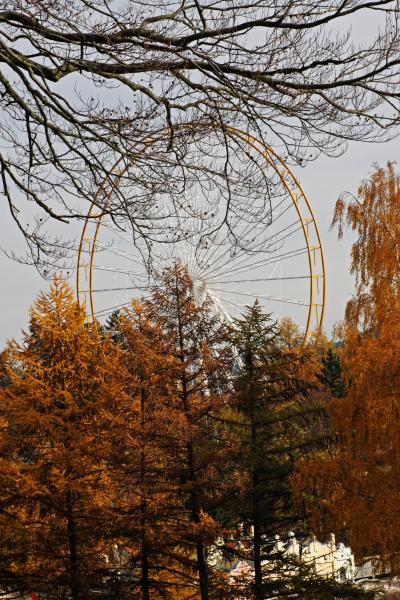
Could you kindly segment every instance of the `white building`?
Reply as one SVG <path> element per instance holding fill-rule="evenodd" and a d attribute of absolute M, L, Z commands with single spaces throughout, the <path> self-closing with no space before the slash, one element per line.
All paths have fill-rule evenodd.
<path fill-rule="evenodd" d="M 294 539 L 289 548 L 293 548 L 292 553 L 296 555 L 305 562 L 313 565 L 315 569 L 316 574 L 328 577 L 333 577 L 338 581 L 342 582 L 349 581 L 354 581 L 355 571 L 355 567 L 354 556 L 350 548 L 341 543 L 336 543 L 335 535 L 331 533 L 327 542 L 321 542 L 313 536 L 306 540 L 299 542 L 296 540 L 293 533 L 289 533 L 289 539 Z"/>
<path fill-rule="evenodd" d="M 341 543 L 336 544 L 335 535 L 331 534 L 326 542 L 321 542 L 314 536 L 298 540 L 293 532 L 289 532 L 286 537 L 275 536 L 270 545 L 271 555 L 282 552 L 289 556 L 293 556 L 313 567 L 316 574 L 325 577 L 334 577 L 338 582 L 354 581 L 356 571 L 355 567 L 354 556 L 350 548 Z M 251 545 L 248 540 L 231 540 L 227 542 L 220 539 L 209 554 L 209 562 L 213 567 L 229 573 L 229 577 L 233 580 L 245 577 L 251 579 L 253 575 L 252 560 L 246 558 L 246 553 L 250 558 L 251 552 Z M 227 558 L 223 551 L 227 546 L 233 550 L 231 559 Z M 270 566 L 273 574 L 273 566 L 270 561 L 265 561 L 264 566 L 267 571 Z M 240 557 L 235 556 L 235 549 Z"/>

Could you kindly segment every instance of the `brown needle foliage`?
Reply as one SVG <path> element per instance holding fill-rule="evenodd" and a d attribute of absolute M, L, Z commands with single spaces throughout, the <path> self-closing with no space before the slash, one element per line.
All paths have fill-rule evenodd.
<path fill-rule="evenodd" d="M 351 545 L 359 557 L 372 554 L 388 560 L 395 571 L 399 570 L 400 535 L 399 498 L 400 476 L 400 438 L 398 433 L 400 412 L 400 306 L 399 269 L 400 227 L 400 177 L 393 164 L 388 163 L 387 168 L 376 168 L 371 177 L 360 186 L 358 196 L 345 205 L 341 200 L 337 205 L 334 222 L 339 224 L 340 236 L 344 220 L 358 235 L 352 249 L 352 269 L 356 276 L 356 294 L 347 305 L 345 319 L 342 329 L 344 348 L 341 355 L 347 387 L 345 397 L 332 403 L 332 444 L 326 450 L 300 465 L 296 485 L 314 515 L 315 528 L 342 530 L 347 532 Z"/>
<path fill-rule="evenodd" d="M 118 372 L 119 354 L 117 349 L 107 338 L 101 341 L 91 327 L 85 325 L 84 311 L 73 298 L 73 293 L 62 279 L 54 276 L 49 293 L 41 293 L 31 309 L 29 331 L 24 334 L 22 343 L 10 342 L 6 353 L 8 386 L 0 391 L 0 527 L 1 533 L 0 566 L 0 588 L 5 591 L 44 593 L 48 599 L 67 597 L 76 600 L 99 596 L 112 578 L 112 571 L 108 556 L 114 541 L 111 505 L 115 488 L 109 471 L 114 407 L 125 395 L 114 374 Z"/>
<path fill-rule="evenodd" d="M 179 444 L 187 437 L 186 424 L 183 420 L 176 391 L 176 384 L 178 377 L 178 364 L 161 329 L 147 318 L 142 302 L 134 301 L 131 307 L 115 318 L 115 332 L 120 339 L 123 349 L 119 376 L 124 376 L 124 387 L 128 394 L 128 401 L 119 405 L 119 427 L 116 438 L 114 463 L 119 494 L 115 507 L 119 524 L 121 553 L 120 571 L 124 570 L 127 577 L 131 579 L 128 593 L 144 600 L 160 598 L 176 598 L 182 587 L 174 573 L 179 573 L 182 568 L 173 557 L 178 552 L 179 541 L 173 529 L 180 514 L 180 502 L 174 470 L 179 459 Z"/>
<path fill-rule="evenodd" d="M 178 551 L 172 556 L 173 560 L 181 563 L 181 573 L 186 574 L 188 590 L 203 600 L 215 598 L 228 597 L 228 591 L 223 589 L 223 582 L 206 562 L 207 549 L 215 540 L 221 529 L 211 514 L 221 505 L 229 489 L 229 480 L 222 480 L 220 474 L 229 459 L 232 448 L 230 440 L 217 435 L 216 419 L 228 402 L 230 387 L 231 353 L 226 344 L 225 328 L 215 311 L 209 298 L 196 303 L 194 287 L 186 269 L 178 262 L 160 275 L 158 284 L 144 304 L 146 315 L 162 331 L 175 365 L 173 373 L 175 388 L 174 410 L 178 412 L 176 419 L 177 427 L 172 446 L 174 454 L 171 458 L 169 471 L 176 486 L 178 501 L 173 523 L 173 535 L 178 542 Z M 184 578 L 177 572 L 178 580 L 185 584 Z"/>

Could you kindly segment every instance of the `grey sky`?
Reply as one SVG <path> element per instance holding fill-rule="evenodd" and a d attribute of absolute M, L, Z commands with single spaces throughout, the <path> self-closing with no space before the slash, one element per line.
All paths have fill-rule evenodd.
<path fill-rule="evenodd" d="M 352 144 L 344 155 L 335 159 L 321 157 L 304 168 L 298 168 L 294 170 L 310 200 L 319 226 L 324 246 L 327 270 L 327 293 L 325 331 L 330 335 L 333 324 L 342 318 L 345 305 L 353 290 L 353 280 L 349 273 L 349 254 L 352 238 L 348 232 L 343 240 L 338 241 L 335 232 L 330 232 L 329 227 L 335 202 L 338 196 L 344 191 L 356 192 L 358 185 L 371 172 L 373 163 L 384 165 L 387 160 L 395 160 L 399 159 L 400 139 L 387 144 L 357 143 Z M 28 308 L 39 291 L 48 287 L 48 283 L 41 278 L 34 268 L 14 262 L 0 253 L 0 348 L 8 337 L 20 338 L 21 329 L 27 326 Z M 23 253 L 22 237 L 10 217 L 7 207 L 4 203 L 0 212 L 0 246 Z M 376 33 L 380 17 L 374 14 L 372 18 L 357 17 L 351 20 L 352 37 L 355 42 L 372 39 Z M 73 231 L 78 231 L 75 224 Z"/>
<path fill-rule="evenodd" d="M 321 157 L 303 169 L 295 170 L 312 204 L 320 229 L 324 245 L 327 268 L 327 300 L 325 326 L 326 332 L 330 334 L 333 323 L 342 318 L 345 304 L 353 290 L 353 280 L 349 273 L 349 254 L 352 236 L 348 232 L 343 241 L 338 241 L 335 232 L 330 232 L 329 227 L 335 202 L 340 193 L 344 191 L 355 192 L 362 179 L 368 176 L 374 162 L 384 165 L 387 160 L 395 160 L 399 158 L 400 140 L 385 144 L 352 144 L 345 155 L 336 159 Z M 14 262 L 0 254 L 1 281 L 0 300 L 0 340 L 1 346 L 8 337 L 20 337 L 21 328 L 26 327 L 28 308 L 39 291 L 47 288 L 48 284 L 37 273 L 34 268 Z M 1 245 L 18 251 L 23 247 L 17 231 L 8 214 L 6 207 L 2 208 L 0 228 Z"/>

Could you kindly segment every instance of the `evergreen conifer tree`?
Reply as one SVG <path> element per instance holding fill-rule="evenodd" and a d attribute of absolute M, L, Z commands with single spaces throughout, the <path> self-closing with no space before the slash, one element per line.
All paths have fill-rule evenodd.
<path fill-rule="evenodd" d="M 311 565 L 307 565 L 283 549 L 277 549 L 274 539 L 276 533 L 280 533 L 285 536 L 291 528 L 301 529 L 304 524 L 304 517 L 293 504 L 290 478 L 294 470 L 296 460 L 312 442 L 313 423 L 316 413 L 308 398 L 312 389 L 316 384 L 316 354 L 314 348 L 288 342 L 287 327 L 281 332 L 279 325 L 256 304 L 247 309 L 243 317 L 235 320 L 230 332 L 231 339 L 238 352 L 240 367 L 235 384 L 238 411 L 242 414 L 240 464 L 244 472 L 249 474 L 242 502 L 237 510 L 237 521 L 246 524 L 250 530 L 253 544 L 251 552 L 244 551 L 241 557 L 249 559 L 254 567 L 254 580 L 241 597 L 262 600 L 269 598 L 317 599 L 372 598 L 371 594 L 358 590 L 349 584 L 340 584 L 332 579 L 326 579 L 315 574 Z"/>
<path fill-rule="evenodd" d="M 286 351 L 280 343 L 279 328 L 269 315 L 263 313 L 260 304 L 248 308 L 242 319 L 236 319 L 231 330 L 231 339 L 237 349 L 240 360 L 240 371 L 236 381 L 238 407 L 243 416 L 244 422 L 242 437 L 243 443 L 242 468 L 249 473 L 248 487 L 238 517 L 253 528 L 254 596 L 256 600 L 264 600 L 262 563 L 267 557 L 265 541 L 283 527 L 290 527 L 293 517 L 288 509 L 291 495 L 288 477 L 292 470 L 293 454 L 302 442 L 294 434 L 296 430 L 296 418 L 299 413 L 299 406 L 307 387 L 299 377 L 300 358 L 294 350 Z"/>
<path fill-rule="evenodd" d="M 345 384 L 342 377 L 340 359 L 339 354 L 331 347 L 329 347 L 326 353 L 322 358 L 322 369 L 319 378 L 321 382 L 331 393 L 334 398 L 343 398 L 345 393 Z"/>

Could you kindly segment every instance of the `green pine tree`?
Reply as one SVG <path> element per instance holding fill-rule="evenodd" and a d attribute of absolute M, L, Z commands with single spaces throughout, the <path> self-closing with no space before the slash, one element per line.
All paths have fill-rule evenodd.
<path fill-rule="evenodd" d="M 331 348 L 329 348 L 326 354 L 322 359 L 322 370 L 319 376 L 319 378 L 322 384 L 331 391 L 334 398 L 343 398 L 345 393 L 345 384 L 341 372 L 340 355 Z"/>
<path fill-rule="evenodd" d="M 242 500 L 236 511 L 237 522 L 247 524 L 252 538 L 252 550 L 243 552 L 243 557 L 254 565 L 254 580 L 243 597 L 258 600 L 269 598 L 317 599 L 372 598 L 371 594 L 359 590 L 348 584 L 342 585 L 334 580 L 316 576 L 312 569 L 301 563 L 298 559 L 283 552 L 271 551 L 271 540 L 276 533 L 283 533 L 293 528 L 299 528 L 303 517 L 293 505 L 290 481 L 296 459 L 313 441 L 313 419 L 318 417 L 308 397 L 317 380 L 315 374 L 315 353 L 312 346 L 289 345 L 278 324 L 256 304 L 247 309 L 243 317 L 235 320 L 230 330 L 230 338 L 237 351 L 239 367 L 235 382 L 237 407 L 242 419 L 241 433 L 242 449 L 238 461 L 244 477 L 248 478 Z"/>

